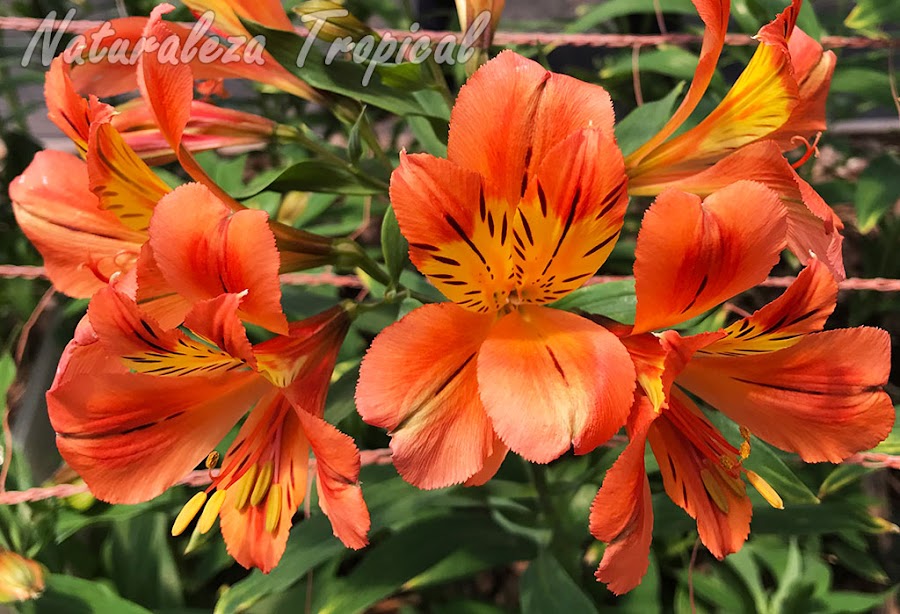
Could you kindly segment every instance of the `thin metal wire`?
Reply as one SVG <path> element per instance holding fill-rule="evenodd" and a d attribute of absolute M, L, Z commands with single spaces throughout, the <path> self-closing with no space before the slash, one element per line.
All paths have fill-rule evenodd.
<path fill-rule="evenodd" d="M 89 488 L 84 484 L 63 484 L 47 487 L 38 487 L 20 491 L 12 491 L 0 492 L 0 505 L 9 505 L 27 502 L 34 502 L 54 498 L 64 498 L 88 492 Z M 391 464 L 391 453 L 389 448 L 384 449 L 364 450 L 360 452 L 362 466 Z M 177 484 L 195 487 L 202 486 L 209 484 L 219 471 L 203 469 L 191 472 Z M 309 464 L 309 471 L 316 471 L 316 460 L 311 458 Z"/>
<path fill-rule="evenodd" d="M 281 275 L 281 281 L 286 284 L 293 285 L 331 285 L 336 287 L 363 288 L 361 279 L 353 275 L 339 275 L 329 272 L 322 273 L 290 273 Z M 900 292 L 900 279 L 880 278 L 851 278 L 840 282 L 838 287 L 842 290 L 888 292 Z M 42 279 L 47 277 L 45 267 L 35 266 L 11 265 L 0 265 L 0 278 Z M 797 278 L 793 276 L 779 276 L 768 278 L 758 285 L 765 287 L 786 288 Z M 585 285 L 592 285 L 616 281 L 633 280 L 633 276 L 594 276 Z"/>

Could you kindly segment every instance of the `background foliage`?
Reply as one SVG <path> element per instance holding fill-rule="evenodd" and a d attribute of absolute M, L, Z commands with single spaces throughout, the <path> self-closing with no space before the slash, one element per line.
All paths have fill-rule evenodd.
<path fill-rule="evenodd" d="M 343 549 L 320 512 L 295 525 L 284 560 L 269 576 L 234 565 L 215 531 L 202 539 L 168 537 L 172 519 L 193 490 L 181 486 L 150 502 L 135 506 L 107 506 L 87 495 L 0 507 L 0 545 L 39 560 L 48 570 L 45 596 L 19 606 L 22 612 L 170 613 L 215 612 L 408 612 L 493 614 L 503 612 L 593 612 L 615 607 L 624 612 L 690 612 L 692 598 L 698 612 L 897 612 L 894 587 L 900 579 L 900 548 L 894 534 L 900 518 L 897 471 L 856 466 L 803 465 L 756 440 L 747 466 L 766 476 L 786 501 L 784 512 L 755 499 L 751 539 L 743 550 L 720 563 L 696 546 L 695 524 L 663 494 L 654 496 L 655 530 L 651 568 L 642 586 L 618 600 L 591 578 L 603 549 L 587 533 L 588 505 L 620 448 L 606 448 L 584 457 L 566 456 L 546 467 L 532 467 L 511 456 L 495 479 L 482 488 L 421 492 L 403 482 L 390 466 L 365 466 L 361 478 L 373 521 L 370 547 L 358 553 Z M 801 171 L 847 223 L 846 261 L 848 277 L 900 277 L 900 137 L 888 49 L 841 49 L 828 106 L 832 128 L 822 141 L 820 156 Z M 202 162 L 224 189 L 290 224 L 330 236 L 354 235 L 395 274 L 402 269 L 405 256 L 390 215 L 384 222 L 385 251 L 378 240 L 388 203 L 384 195 L 356 177 L 316 166 L 299 146 L 283 145 L 236 156 L 203 155 Z M 86 305 L 55 294 L 42 303 L 39 317 L 28 320 L 50 285 L 44 280 L 5 279 L 0 280 L 0 386 L 17 441 L 7 488 L 13 490 L 76 479 L 60 468 L 42 400 L 61 351 Z M 627 152 L 667 119 L 682 83 L 691 79 L 698 49 L 664 46 L 641 49 L 638 62 L 644 105 L 636 116 L 632 49 L 530 47 L 517 49 L 554 69 L 605 85 L 616 102 L 620 143 Z M 42 81 L 42 67 L 17 68 L 28 38 L 5 39 L 0 56 L 0 135 L 5 146 L 0 193 L 0 263 L 39 264 L 39 257 L 15 226 L 5 191 L 10 179 L 22 171 L 38 148 L 27 121 L 37 99 L 26 94 Z M 392 163 L 401 147 L 440 154 L 446 139 L 446 109 L 431 90 L 385 102 L 392 92 L 369 89 L 355 94 L 372 97 L 363 120 L 374 127 Z M 325 417 L 353 436 L 362 449 L 386 447 L 386 435 L 363 424 L 354 411 L 353 391 L 361 355 L 376 333 L 416 304 L 405 298 L 357 319 L 343 348 Z M 376 180 L 385 180 L 390 170 L 360 144 L 357 130 L 291 96 L 241 87 L 223 104 L 244 108 L 290 124 L 301 120 Z M 652 0 L 609 0 L 579 6 L 576 19 L 557 21 L 515 19 L 514 0 L 500 29 L 526 31 L 658 33 Z M 812 35 L 895 37 L 900 16 L 895 2 L 823 0 L 805 6 L 799 25 Z M 430 27 L 457 29 L 452 2 L 422 2 L 418 8 L 388 0 L 347 2 L 357 16 L 388 27 L 407 28 L 413 20 Z M 900 329 L 898 296 L 890 293 L 844 292 L 829 327 L 867 325 L 886 327 L 896 343 Z M 568 299 L 583 309 L 627 320 L 635 305 L 629 281 L 582 290 Z M 309 315 L 358 289 L 317 286 L 285 289 L 285 308 L 291 320 Z M 783 0 L 733 0 L 732 31 L 752 33 L 783 8 Z M 646 203 L 636 199 L 630 208 L 625 231 L 602 273 L 630 275 L 636 230 Z M 706 103 L 711 109 L 749 58 L 753 47 L 728 47 Z M 699 24 L 689 0 L 660 0 L 669 32 L 696 32 Z M 42 17 L 67 3 L 18 0 L 0 9 L 0 14 Z M 752 311 L 779 292 L 760 288 L 737 299 L 735 307 Z M 689 323 L 694 331 L 717 326 L 730 315 L 724 310 Z M 420 105 L 431 118 L 400 118 L 382 109 L 404 112 L 403 105 Z M 409 288 L 433 293 L 417 273 L 406 270 L 401 279 Z M 148 14 L 153 0 L 125 0 L 129 14 Z M 900 455 L 900 432 L 896 431 L 876 452 Z M 463 79 L 462 66 L 443 67 L 453 90 Z M 653 456 L 647 456 L 654 493 L 663 490 Z M 786 261 L 775 274 L 796 273 Z M 898 399 L 896 374 L 887 390 Z M 386 289 L 373 281 L 370 291 L 377 295 Z"/>

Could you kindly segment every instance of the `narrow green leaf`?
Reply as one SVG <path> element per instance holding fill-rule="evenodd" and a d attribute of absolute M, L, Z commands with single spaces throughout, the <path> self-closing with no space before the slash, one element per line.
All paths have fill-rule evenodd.
<path fill-rule="evenodd" d="M 282 592 L 304 577 L 306 573 L 326 560 L 339 555 L 345 550 L 343 544 L 333 536 L 329 520 L 323 515 L 319 514 L 305 520 L 293 528 L 284 554 L 278 566 L 267 575 L 255 570 L 244 579 L 233 585 L 224 592 L 215 606 L 214 614 L 231 614 L 245 610 L 264 596 Z"/>
<path fill-rule="evenodd" d="M 900 162 L 888 155 L 884 155 L 873 160 L 860 176 L 856 186 L 855 208 L 857 215 L 857 225 L 860 232 L 866 234 L 875 229 L 882 217 L 893 209 L 900 198 L 900 193 L 896 188 L 896 180 L 900 170 Z"/>
<path fill-rule="evenodd" d="M 652 0 L 607 0 L 601 3 L 592 5 L 576 20 L 564 29 L 568 32 L 583 32 L 605 22 L 620 17 L 635 14 L 653 14 L 656 10 L 656 3 Z M 663 13 L 673 13 L 691 15 L 696 13 L 696 9 L 689 0 L 657 0 Z"/>
<path fill-rule="evenodd" d="M 308 159 L 294 163 L 276 174 L 269 175 L 266 181 L 254 182 L 253 193 L 241 193 L 240 198 L 248 198 L 265 190 L 270 190 L 279 192 L 296 191 L 332 193 L 350 195 L 370 195 L 384 193 L 387 177 L 381 177 L 382 184 L 369 180 L 335 164 L 317 159 Z"/>
<path fill-rule="evenodd" d="M 865 475 L 874 470 L 860 465 L 848 464 L 836 466 L 823 481 L 819 488 L 818 495 L 820 499 L 834 494 L 846 487 L 851 485 L 856 482 Z"/>
<path fill-rule="evenodd" d="M 684 83 L 680 83 L 661 100 L 646 103 L 636 108 L 616 124 L 615 131 L 616 137 L 620 148 L 625 156 L 630 154 L 659 131 L 671 117 L 677 100 L 684 87 Z"/>
<path fill-rule="evenodd" d="M 64 612 L 83 614 L 150 614 L 150 611 L 119 596 L 104 584 L 72 576 L 56 574 L 49 574 L 46 578 L 46 590 L 42 597 L 33 603 L 36 614 L 58 614 Z"/>
<path fill-rule="evenodd" d="M 520 580 L 520 598 L 522 614 L 544 614 L 550 612 L 563 612 L 567 614 L 581 614 L 596 613 L 597 609 L 585 594 L 551 554 L 545 551 L 540 553 L 531 563 Z"/>
<path fill-rule="evenodd" d="M 634 282 L 630 280 L 621 280 L 585 286 L 574 291 L 551 305 L 555 308 L 569 311 L 577 310 L 596 315 L 601 315 L 625 324 L 633 324 L 636 306 L 636 298 L 634 290 Z"/>
<path fill-rule="evenodd" d="M 891 579 L 877 561 L 870 553 L 859 549 L 843 541 L 836 541 L 828 546 L 837 559 L 839 564 L 852 573 L 867 580 L 886 585 Z"/>

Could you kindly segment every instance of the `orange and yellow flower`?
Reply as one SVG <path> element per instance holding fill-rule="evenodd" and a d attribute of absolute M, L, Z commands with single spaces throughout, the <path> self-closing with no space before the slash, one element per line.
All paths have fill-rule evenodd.
<path fill-rule="evenodd" d="M 196 304 L 184 320 L 185 331 L 161 326 L 114 284 L 93 296 L 86 318 L 66 350 L 47 401 L 62 457 L 81 475 L 97 498 L 118 504 L 150 500 L 180 480 L 206 458 L 244 414 L 249 413 L 207 492 L 195 494 L 175 521 L 173 533 L 181 533 L 199 512 L 197 531 L 207 533 L 218 516 L 229 553 L 243 566 L 271 570 L 283 554 L 293 516 L 306 496 L 310 450 L 315 455 L 319 504 L 331 521 L 334 532 L 349 548 L 364 547 L 370 519 L 358 483 L 360 460 L 354 441 L 323 420 L 325 397 L 337 354 L 351 319 L 341 306 L 289 326 L 286 334 L 251 347 L 238 315 L 247 293 L 225 294 Z"/>
<path fill-rule="evenodd" d="M 630 442 L 605 479 L 591 509 L 591 534 L 608 544 L 596 576 L 616 594 L 634 589 L 647 569 L 653 518 L 644 454 L 647 441 L 658 460 L 665 489 L 672 500 L 696 519 L 701 540 L 718 559 L 738 550 L 748 536 L 752 510 L 743 477 L 773 506 L 782 507 L 780 496 L 759 476 L 741 465 L 750 453 L 750 434 L 812 462 L 838 462 L 859 451 L 871 448 L 888 435 L 894 420 L 894 408 L 883 388 L 889 373 L 890 342 L 886 331 L 869 328 L 821 331 L 836 302 L 837 285 L 826 265 L 814 258 L 782 296 L 753 314 L 719 331 L 684 337 L 671 330 L 656 334 L 648 332 L 678 324 L 761 282 L 784 246 L 787 213 L 775 193 L 753 182 L 742 182 L 716 192 L 701 203 L 697 196 L 671 190 L 660 195 L 646 214 L 638 237 L 635 267 L 637 309 L 634 326 L 615 328 L 634 360 L 639 385 L 628 426 Z M 745 441 L 737 446 L 727 441 L 688 394 L 695 395 L 737 423 Z"/>
<path fill-rule="evenodd" d="M 609 97 L 602 88 L 551 72 L 511 52 L 504 52 L 480 69 L 461 91 L 452 116 L 447 160 L 423 154 L 403 155 L 391 182 L 391 200 L 402 232 L 409 241 L 411 261 L 453 302 L 421 306 L 377 336 L 362 364 L 356 404 L 365 422 L 390 430 L 394 464 L 405 480 L 427 489 L 463 482 L 480 483 L 492 476 L 509 448 L 529 460 L 546 464 L 574 446 L 576 453 L 587 453 L 611 437 L 625 423 L 634 387 L 634 371 L 625 349 L 610 331 L 582 317 L 547 306 L 583 284 L 607 258 L 621 230 L 627 199 L 623 161 L 612 135 L 613 113 Z"/>
<path fill-rule="evenodd" d="M 334 240 L 298 230 L 268 219 L 266 212 L 248 210 L 217 185 L 196 161 L 186 144 L 194 104 L 191 69 L 185 64 L 172 65 L 160 62 L 157 54 L 143 54 L 138 67 L 144 104 L 171 152 L 176 152 L 179 162 L 197 182 L 172 191 L 133 150 L 115 127 L 116 110 L 92 97 L 88 101 L 77 94 L 61 59 L 55 59 L 47 75 L 45 91 L 50 117 L 75 144 L 86 161 L 60 152 L 40 152 L 25 172 L 10 185 L 10 195 L 18 224 L 44 257 L 49 276 L 61 291 L 76 297 L 88 297 L 105 285 L 114 273 L 137 273 L 137 298 L 166 325 L 176 325 L 191 306 L 183 297 L 201 300 L 213 298 L 222 292 L 239 292 L 252 286 L 239 277 L 248 272 L 250 254 L 243 253 L 244 266 L 236 264 L 243 244 L 257 250 L 273 241 L 275 273 L 319 266 L 332 261 Z M 160 242 L 155 236 L 195 236 L 195 228 L 218 232 L 217 240 L 203 239 L 209 249 L 196 251 L 211 259 L 188 270 L 173 269 L 168 277 L 160 274 L 166 267 L 154 262 L 152 245 Z M 218 284 L 200 297 L 195 289 L 210 286 L 195 276 L 190 292 L 177 280 L 192 272 L 216 269 L 240 273 L 213 277 L 219 280 L 231 279 L 237 285 L 224 287 Z M 205 216 L 193 229 L 183 227 L 184 215 L 161 215 L 171 221 L 151 223 L 158 204 L 168 195 L 166 210 L 202 211 Z M 267 314 L 260 320 L 248 319 L 283 334 L 286 321 L 276 325 Z M 163 38 L 167 28 L 156 14 L 147 27 Z M 242 237 L 226 236 L 227 228 L 241 228 L 244 233 L 253 219 L 254 232 Z M 269 251 L 262 251 L 264 263 L 272 261 Z M 261 269 L 255 273 L 257 280 L 270 271 Z"/>
<path fill-rule="evenodd" d="M 756 180 L 767 185 L 779 194 L 788 210 L 788 246 L 803 264 L 812 256 L 822 260 L 839 280 L 844 277 L 841 249 L 841 221 L 821 198 L 794 170 L 782 154 L 825 129 L 825 103 L 836 57 L 795 26 L 802 0 L 796 0 L 773 21 L 762 28 L 757 35 L 760 44 L 747 66 L 721 103 L 695 126 L 677 135 L 673 136 L 697 107 L 709 84 L 724 43 L 730 4 L 727 0 L 693 0 L 706 26 L 700 59 L 694 79 L 682 103 L 660 132 L 626 157 L 630 194 L 654 196 L 671 187 L 705 196 L 740 179 Z"/>

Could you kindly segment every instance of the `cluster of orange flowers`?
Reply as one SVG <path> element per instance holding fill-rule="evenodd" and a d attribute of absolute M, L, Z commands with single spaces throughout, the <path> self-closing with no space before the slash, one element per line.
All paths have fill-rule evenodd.
<path fill-rule="evenodd" d="M 536 464 L 593 451 L 625 426 L 630 442 L 606 477 L 590 511 L 590 532 L 608 546 L 596 576 L 618 594 L 635 587 L 647 569 L 653 519 L 644 452 L 649 440 L 669 496 L 697 521 L 701 540 L 717 558 L 736 551 L 748 537 L 751 512 L 745 480 L 776 508 L 782 500 L 762 478 L 741 465 L 750 452 L 750 433 L 809 462 L 837 462 L 886 438 L 895 412 L 884 391 L 890 363 L 888 334 L 872 328 L 823 331 L 842 277 L 840 220 L 783 155 L 825 128 L 824 105 L 836 58 L 795 26 L 800 0 L 760 30 L 755 54 L 726 97 L 703 121 L 676 134 L 704 96 L 722 50 L 729 16 L 728 0 L 693 0 L 706 27 L 697 73 L 680 106 L 660 132 L 626 157 L 615 142 L 613 104 L 604 88 L 561 75 L 507 50 L 486 64 L 462 88 L 452 111 L 447 158 L 403 153 L 391 179 L 390 199 L 413 263 L 449 301 L 420 306 L 376 337 L 363 362 L 355 400 L 363 420 L 390 432 L 394 465 L 403 478 L 421 488 L 485 484 L 511 451 Z M 242 565 L 271 570 L 283 553 L 293 515 L 305 497 L 309 451 L 316 456 L 319 503 L 342 542 L 354 548 L 364 547 L 370 520 L 359 485 L 359 453 L 352 440 L 322 419 L 331 370 L 356 306 L 347 302 L 301 322 L 288 322 L 281 308 L 278 273 L 334 262 L 338 242 L 279 224 L 235 201 L 203 171 L 190 152 L 270 136 L 277 128 L 271 121 L 193 101 L 194 80 L 246 76 L 317 101 L 324 97 L 269 59 L 250 76 L 223 66 L 171 64 L 145 52 L 136 67 L 53 64 L 46 80 L 50 116 L 75 142 L 84 158 L 43 151 L 10 189 L 18 222 L 41 252 L 56 287 L 73 296 L 92 297 L 88 311 L 63 357 L 47 401 L 60 452 L 100 499 L 127 504 L 155 497 L 195 467 L 249 411 L 210 488 L 188 501 L 173 530 L 181 533 L 199 513 L 196 530 L 206 533 L 219 517 L 229 551 Z M 551 305 L 585 283 L 603 265 L 620 235 L 630 195 L 657 197 L 643 218 L 635 252 L 636 317 L 633 326 L 556 309 Z M 684 337 L 672 328 L 761 283 L 787 247 L 806 266 L 792 286 L 768 306 L 720 330 Z M 277 28 L 291 27 L 279 2 L 193 2 L 191 8 L 215 7 L 224 32 L 243 29 L 237 15 Z M 161 19 L 165 4 L 148 17 L 121 20 L 119 32 L 162 38 L 186 33 Z M 697 397 L 740 425 L 744 443 L 730 444 L 697 406 Z M 176 160 L 195 181 L 171 190 L 146 163 Z M 122 112 L 78 92 L 107 96 L 137 87 L 142 95 Z M 273 332 L 271 340 L 251 346 L 243 324 L 252 323 Z"/>

